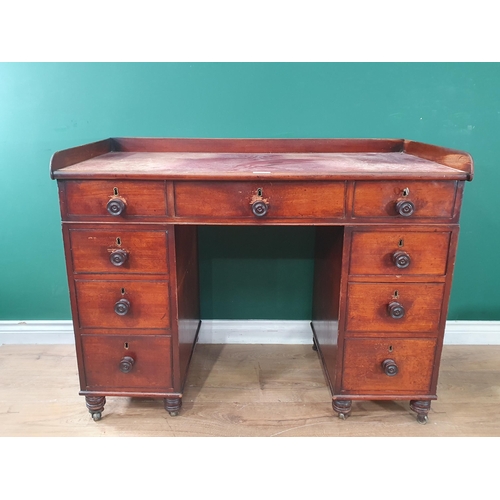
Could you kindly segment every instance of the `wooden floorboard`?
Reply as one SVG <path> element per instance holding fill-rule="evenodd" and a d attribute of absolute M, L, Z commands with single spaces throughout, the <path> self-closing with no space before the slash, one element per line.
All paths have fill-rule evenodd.
<path fill-rule="evenodd" d="M 331 437 L 340 436 L 380 437 L 399 436 L 500 436 L 500 346 L 444 346 L 438 389 L 438 400 L 433 402 L 427 426 L 418 424 L 407 402 L 354 402 L 351 417 L 345 421 L 338 419 L 331 407 L 331 399 L 317 355 L 308 345 L 197 345 L 183 400 L 183 408 L 179 417 L 171 417 L 164 411 L 162 400 L 108 397 L 102 420 L 94 423 L 85 407 L 84 398 L 78 395 L 78 378 L 74 347 L 69 345 L 2 345 L 0 349 L 0 436 L 181 436 L 185 437 L 226 436 L 287 436 Z"/>

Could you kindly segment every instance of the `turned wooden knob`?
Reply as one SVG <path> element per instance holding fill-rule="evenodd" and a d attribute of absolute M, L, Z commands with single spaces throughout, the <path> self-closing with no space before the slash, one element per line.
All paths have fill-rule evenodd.
<path fill-rule="evenodd" d="M 122 316 L 126 315 L 129 311 L 130 307 L 130 303 L 127 299 L 123 298 L 121 299 L 115 303 L 114 309 L 115 313 L 121 316 Z"/>
<path fill-rule="evenodd" d="M 397 375 L 398 371 L 398 367 L 396 363 L 393 359 L 387 359 L 382 362 L 382 367 L 384 371 L 385 374 L 389 376 L 393 376 Z"/>
<path fill-rule="evenodd" d="M 116 249 L 111 252 L 110 257 L 110 262 L 115 266 L 121 266 L 127 261 L 128 257 L 128 253 L 124 250 L 120 249 Z"/>
<path fill-rule="evenodd" d="M 252 205 L 252 211 L 257 217 L 261 217 L 266 215 L 268 210 L 268 206 L 264 201 L 258 200 L 260 201 L 255 201 Z"/>
<path fill-rule="evenodd" d="M 403 306 L 403 305 L 398 302 L 391 302 L 388 306 L 388 312 L 390 316 L 394 319 L 399 319 L 403 318 L 405 314 L 405 310 Z"/>
<path fill-rule="evenodd" d="M 108 201 L 107 206 L 107 210 L 109 214 L 114 216 L 118 216 L 125 212 L 126 206 L 126 204 L 124 200 L 120 198 L 112 198 Z"/>
<path fill-rule="evenodd" d="M 135 361 L 132 357 L 128 356 L 126 356 L 120 361 L 119 368 L 123 373 L 129 373 L 132 369 Z"/>
<path fill-rule="evenodd" d="M 415 209 L 415 208 L 414 204 L 410 201 L 406 200 L 401 200 L 396 203 L 396 212 L 400 215 L 405 217 L 409 217 L 410 216 L 414 213 Z"/>
<path fill-rule="evenodd" d="M 393 254 L 392 258 L 393 262 L 397 268 L 401 269 L 405 269 L 406 268 L 410 265 L 411 261 L 410 257 L 407 252 L 400 251 L 398 251 Z"/>

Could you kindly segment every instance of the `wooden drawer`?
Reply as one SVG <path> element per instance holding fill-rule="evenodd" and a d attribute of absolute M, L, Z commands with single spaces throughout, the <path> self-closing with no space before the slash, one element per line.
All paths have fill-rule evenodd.
<path fill-rule="evenodd" d="M 136 217 L 143 217 L 162 216 L 166 215 L 167 209 L 165 183 L 161 181 L 124 181 L 120 180 L 112 181 L 64 181 L 65 186 L 67 209 L 67 216 L 95 216 L 104 217 L 113 221 L 122 221 Z M 122 213 L 114 215 L 110 213 L 117 209 L 117 204 L 123 203 L 124 207 Z M 108 207 L 110 201 L 114 202 L 114 210 L 112 205 Z"/>
<path fill-rule="evenodd" d="M 168 273 L 168 231 L 141 231 L 123 230 L 118 226 L 111 229 L 70 229 L 69 233 L 74 273 L 106 273 L 145 274 L 163 274 Z"/>
<path fill-rule="evenodd" d="M 381 182 L 371 181 L 359 181 L 355 183 L 353 207 L 353 217 L 375 218 L 388 217 L 395 220 L 406 221 L 421 218 L 444 218 L 449 219 L 453 218 L 457 187 L 457 183 L 453 181 L 430 181 L 426 182 L 414 181 L 385 181 Z M 398 203 L 402 203 L 401 210 L 407 216 L 399 215 L 398 210 Z"/>
<path fill-rule="evenodd" d="M 148 392 L 166 391 L 172 388 L 172 363 L 171 340 L 170 336 L 143 337 L 139 336 L 119 336 L 81 335 L 86 390 L 116 390 L 131 391 L 142 389 Z"/>
<path fill-rule="evenodd" d="M 407 340 L 386 338 L 388 339 L 346 339 L 344 346 L 342 393 L 363 394 L 377 393 L 381 391 L 385 394 L 411 393 L 423 395 L 429 393 L 432 379 L 436 345 L 436 341 L 432 339 L 415 339 Z M 386 370 L 391 373 L 397 370 L 396 375 L 387 375 Z M 383 361 L 388 361 L 385 366 Z"/>
<path fill-rule="evenodd" d="M 175 212 L 177 217 L 228 218 L 246 218 L 264 221 L 271 218 L 344 218 L 344 202 L 345 182 L 339 182 L 223 182 L 179 182 L 175 182 Z M 255 203 L 264 203 L 267 207 L 267 213 L 262 216 L 254 215 L 253 208 Z"/>
<path fill-rule="evenodd" d="M 397 231 L 359 231 L 355 230 L 352 234 L 351 253 L 349 275 L 414 275 L 445 276 L 447 268 L 448 252 L 451 232 Z"/>
<path fill-rule="evenodd" d="M 78 308 L 79 324 L 81 328 L 99 328 L 166 329 L 170 328 L 169 281 L 127 281 L 121 280 L 111 281 L 97 280 L 93 281 L 81 280 L 75 280 Z M 121 314 L 115 312 L 116 307 Z"/>
<path fill-rule="evenodd" d="M 380 333 L 393 332 L 416 333 L 416 332 L 437 334 L 441 317 L 442 304 L 444 295 L 444 284 L 440 283 L 349 283 L 348 290 L 346 321 L 345 332 L 376 332 Z"/>

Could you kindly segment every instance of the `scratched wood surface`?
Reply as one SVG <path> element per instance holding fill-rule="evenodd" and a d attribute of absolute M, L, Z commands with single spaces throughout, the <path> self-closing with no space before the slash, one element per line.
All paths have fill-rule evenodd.
<path fill-rule="evenodd" d="M 418 178 L 422 176 L 439 179 L 466 179 L 466 173 L 451 167 L 426 159 L 400 152 L 382 153 L 249 153 L 194 153 L 172 152 L 110 152 L 67 167 L 56 172 L 58 178 L 112 177 L 121 176 L 147 178 L 215 179 L 286 178 L 344 179 L 365 177 L 372 178 L 388 178 L 395 176 L 399 178 Z"/>
<path fill-rule="evenodd" d="M 437 401 L 433 402 L 428 425 L 418 425 L 406 402 L 354 402 L 351 417 L 345 421 L 338 419 L 332 411 L 330 397 L 316 353 L 307 345 L 197 345 L 186 386 L 182 414 L 172 418 L 164 411 L 162 401 L 149 399 L 108 398 L 102 421 L 93 422 L 86 410 L 83 397 L 78 396 L 78 378 L 74 347 L 67 345 L 5 345 L 0 347 L 0 436 L 289 436 L 325 437 L 330 436 L 500 436 L 500 346 L 444 346 Z"/>

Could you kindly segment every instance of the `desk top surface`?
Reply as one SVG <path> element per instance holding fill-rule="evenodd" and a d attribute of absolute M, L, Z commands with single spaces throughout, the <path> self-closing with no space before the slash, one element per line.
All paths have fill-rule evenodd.
<path fill-rule="evenodd" d="M 393 140 L 266 140 L 227 140 L 110 139 L 62 151 L 55 154 L 51 162 L 51 174 L 53 178 L 70 179 L 111 179 L 116 178 L 198 180 L 250 180 L 254 179 L 285 180 L 376 180 L 402 178 L 438 180 L 471 180 L 473 173 L 472 159 L 467 153 L 414 142 Z"/>

